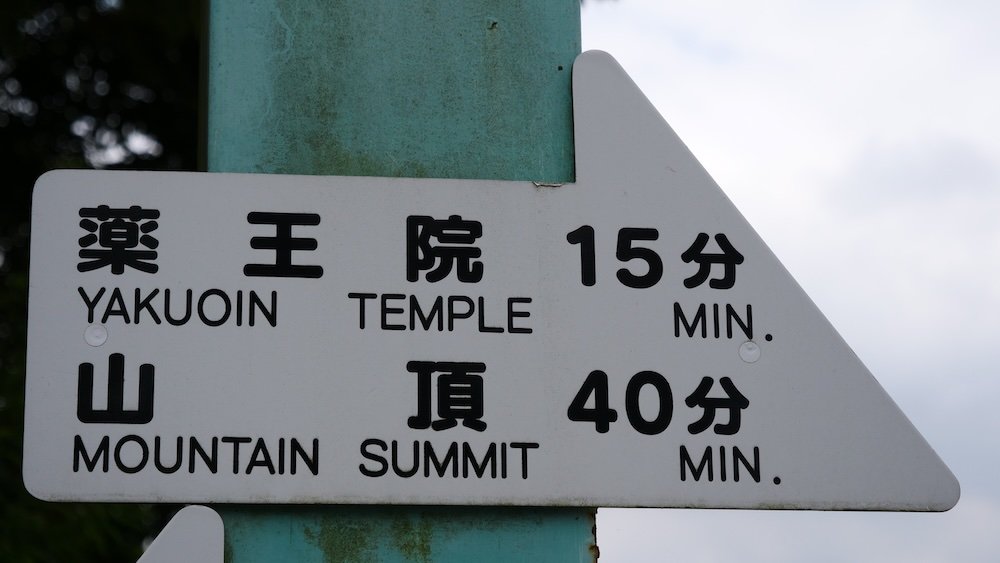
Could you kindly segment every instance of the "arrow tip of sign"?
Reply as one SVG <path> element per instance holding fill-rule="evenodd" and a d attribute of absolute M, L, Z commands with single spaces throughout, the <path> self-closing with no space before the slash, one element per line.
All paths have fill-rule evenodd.
<path fill-rule="evenodd" d="M 171 563 L 182 561 L 193 563 L 222 563 L 224 559 L 224 526 L 221 517 L 213 510 L 205 506 L 191 505 L 180 510 L 168 523 L 136 563 Z"/>
<path fill-rule="evenodd" d="M 774 498 L 787 498 L 779 507 L 863 510 L 948 511 L 957 504 L 960 496 L 960 483 L 780 263 L 616 59 L 604 51 L 587 51 L 577 56 L 573 69 L 573 87 L 577 190 L 588 187 L 628 186 L 633 198 L 643 186 L 662 194 L 657 202 L 664 215 L 702 218 L 705 224 L 724 225 L 728 234 L 741 230 L 742 250 L 753 249 L 766 288 L 785 288 L 773 294 L 781 309 L 796 312 L 781 318 L 803 336 L 797 356 L 784 351 L 785 364 L 773 363 L 769 378 L 785 379 L 801 391 L 786 396 L 790 400 L 819 400 L 831 407 L 820 419 L 823 425 L 796 427 L 796 432 L 783 434 L 785 452 L 796 451 L 792 443 L 806 444 L 810 433 L 824 436 L 824 445 L 810 459 L 811 469 L 799 472 L 814 479 L 808 486 L 786 480 L 781 490 L 773 489 Z M 732 497 L 721 494 L 705 506 L 732 507 Z M 755 310 L 765 309 L 760 296 L 772 290 L 757 292 Z M 701 459 L 710 466 L 714 450 Z M 641 205 L 653 209 L 652 200 L 642 199 Z"/>
<path fill-rule="evenodd" d="M 957 478 L 941 460 L 940 462 L 943 467 L 945 475 L 942 479 L 944 483 L 943 487 L 942 500 L 931 510 L 942 512 L 950 510 L 957 505 L 961 496 L 961 485 Z"/>
<path fill-rule="evenodd" d="M 943 511 L 947 511 L 956 506 L 960 499 L 961 495 L 961 487 L 959 482 L 956 477 L 952 474 L 952 485 L 950 493 L 943 506 Z"/>

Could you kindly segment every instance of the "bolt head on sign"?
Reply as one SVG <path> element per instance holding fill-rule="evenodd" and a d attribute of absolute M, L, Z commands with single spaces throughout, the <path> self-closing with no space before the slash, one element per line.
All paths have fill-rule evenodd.
<path fill-rule="evenodd" d="M 947 510 L 959 500 L 955 478 L 615 61 L 605 53 L 589 52 L 577 58 L 573 78 L 577 182 L 556 187 L 505 181 L 55 170 L 38 179 L 33 203 L 24 471 L 25 486 L 41 499 L 64 501 L 542 505 L 896 510 Z"/>

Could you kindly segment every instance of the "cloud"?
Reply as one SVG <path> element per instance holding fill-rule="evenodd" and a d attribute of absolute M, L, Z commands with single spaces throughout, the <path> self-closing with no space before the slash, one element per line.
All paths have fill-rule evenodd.
<path fill-rule="evenodd" d="M 842 177 L 836 180 L 837 187 L 830 190 L 843 206 L 864 212 L 871 207 L 875 209 L 901 207 L 913 200 L 924 201 L 948 200 L 958 197 L 980 197 L 990 201 L 1000 190 L 1000 175 L 997 163 L 984 154 L 983 149 L 963 139 L 934 137 L 926 137 L 910 143 L 890 146 L 863 146 Z"/>
<path fill-rule="evenodd" d="M 598 536 L 603 561 L 626 561 L 632 563 L 675 561 L 714 563 L 720 561 L 801 561 L 838 563 L 849 561 L 856 563 L 986 561 L 1000 549 L 1000 538 L 995 533 L 995 523 L 1000 520 L 1000 504 L 966 497 L 952 512 L 941 514 L 816 512 L 607 509 L 598 512 Z"/>

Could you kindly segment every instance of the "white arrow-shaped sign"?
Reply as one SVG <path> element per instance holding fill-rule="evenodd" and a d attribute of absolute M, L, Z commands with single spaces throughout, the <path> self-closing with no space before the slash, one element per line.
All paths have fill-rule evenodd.
<path fill-rule="evenodd" d="M 501 181 L 118 172 L 54 172 L 40 178 L 34 194 L 24 480 L 31 493 L 49 500 L 210 502 L 480 504 L 920 510 L 946 510 L 957 502 L 960 487 L 953 476 L 620 67 L 606 54 L 592 51 L 577 58 L 573 75 L 577 182 L 558 187 Z"/>
<path fill-rule="evenodd" d="M 222 563 L 224 559 L 224 525 L 220 516 L 213 509 L 203 506 L 190 505 L 177 512 L 146 550 L 136 563 Z"/>

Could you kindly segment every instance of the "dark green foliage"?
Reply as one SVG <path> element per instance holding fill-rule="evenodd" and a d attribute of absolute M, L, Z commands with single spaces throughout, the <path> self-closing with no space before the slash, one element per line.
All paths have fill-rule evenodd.
<path fill-rule="evenodd" d="M 27 310 L 29 209 L 31 188 L 36 178 L 49 169 L 90 167 L 194 170 L 196 166 L 200 23 L 202 9 L 198 0 L 3 0 L 0 4 L 0 312 L 0 560 L 5 563 L 34 562 L 134 562 L 141 553 L 141 542 L 161 526 L 168 509 L 147 506 L 45 503 L 31 498 L 24 490 L 21 477 L 23 402 Z"/>

